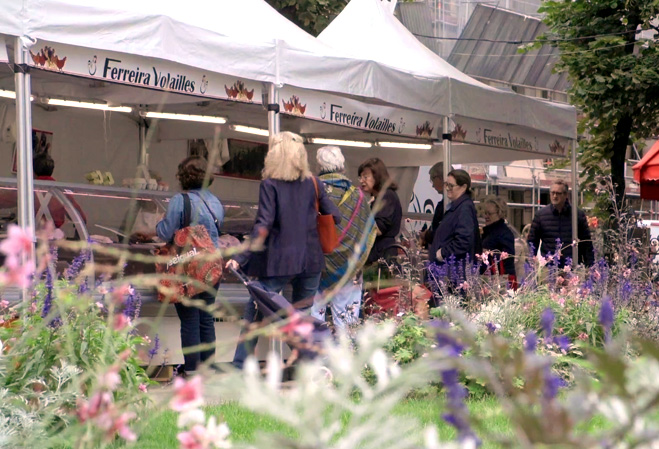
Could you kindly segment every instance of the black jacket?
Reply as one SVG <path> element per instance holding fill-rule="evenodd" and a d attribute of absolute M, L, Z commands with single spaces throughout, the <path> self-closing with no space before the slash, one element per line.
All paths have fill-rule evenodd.
<path fill-rule="evenodd" d="M 491 224 L 483 227 L 482 246 L 484 250 L 489 250 L 497 252 L 493 257 L 490 257 L 490 264 L 494 264 L 494 259 L 501 260 L 500 253 L 505 252 L 511 256 L 503 260 L 503 273 L 501 267 L 497 267 L 498 273 L 503 274 L 515 275 L 515 238 L 513 233 L 503 218 Z"/>
<path fill-rule="evenodd" d="M 537 212 L 532 224 L 527 241 L 533 248 L 531 254 L 535 254 L 540 246 L 541 253 L 544 257 L 549 253 L 556 254 L 556 240 L 560 239 L 562 246 L 559 266 L 564 266 L 566 258 L 572 257 L 572 238 L 571 205 L 567 202 L 560 213 L 553 205 L 548 205 Z M 583 263 L 587 266 L 592 266 L 594 262 L 593 246 L 586 216 L 582 210 L 578 210 L 579 263 Z"/>
<path fill-rule="evenodd" d="M 436 231 L 439 227 L 444 215 L 444 201 L 443 199 L 437 203 L 433 217 L 431 225 L 428 229 L 425 234 L 425 246 L 429 246 L 431 245 Z"/>
<path fill-rule="evenodd" d="M 367 263 L 372 263 L 387 255 L 387 249 L 397 242 L 395 240 L 399 233 L 402 219 L 402 207 L 397 194 L 393 189 L 387 189 L 382 198 L 382 207 L 376 214 L 374 218 L 378 229 L 382 233 L 376 237 L 373 247 L 367 259 Z"/>
<path fill-rule="evenodd" d="M 436 256 L 437 251 L 441 248 L 444 261 L 447 261 L 451 255 L 455 255 L 456 261 L 462 261 L 469 257 L 469 260 L 473 263 L 475 255 L 481 253 L 482 249 L 479 229 L 476 211 L 473 201 L 466 193 L 459 198 L 451 203 L 442 220 L 434 236 L 429 251 L 429 261 L 437 261 Z"/>

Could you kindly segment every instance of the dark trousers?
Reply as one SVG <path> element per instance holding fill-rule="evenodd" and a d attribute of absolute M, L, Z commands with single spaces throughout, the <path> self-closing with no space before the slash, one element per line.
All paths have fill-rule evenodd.
<path fill-rule="evenodd" d="M 214 357 L 215 353 L 215 347 L 210 348 L 203 351 L 186 353 L 184 349 L 202 344 L 210 344 L 215 342 L 216 338 L 215 334 L 214 319 L 211 314 L 194 306 L 187 306 L 176 302 L 175 307 L 181 323 L 180 333 L 185 363 L 184 368 L 186 372 L 195 371 L 200 363 L 202 363 Z M 208 306 L 213 305 L 215 300 L 215 296 L 207 292 L 203 292 L 190 299 L 203 301 Z"/>
<path fill-rule="evenodd" d="M 300 303 L 303 300 L 313 299 L 319 288 L 321 273 L 309 275 L 303 274 L 295 276 L 287 276 L 265 277 L 259 279 L 259 282 L 268 290 L 279 294 L 287 284 L 291 282 L 293 289 L 292 299 L 294 304 Z M 256 343 L 256 339 L 247 340 L 239 342 L 234 356 L 233 365 L 238 368 L 241 369 L 245 360 L 249 354 L 253 354 Z M 254 300 L 250 298 L 246 306 L 243 318 L 246 323 L 251 323 L 255 321 L 257 313 L 256 304 Z M 248 331 L 244 327 L 241 331 L 241 337 Z M 310 301 L 309 306 L 312 306 Z"/>

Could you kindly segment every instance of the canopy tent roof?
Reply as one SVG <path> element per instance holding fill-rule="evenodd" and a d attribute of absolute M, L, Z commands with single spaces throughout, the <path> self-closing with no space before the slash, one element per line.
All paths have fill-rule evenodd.
<path fill-rule="evenodd" d="M 431 110 L 438 114 L 451 117 L 457 122 L 462 118 L 542 131 L 548 134 L 572 139 L 576 138 L 576 112 L 574 107 L 549 103 L 491 87 L 464 74 L 424 46 L 382 5 L 380 0 L 352 0 L 344 10 L 319 36 L 319 40 L 340 50 L 347 51 L 358 57 L 371 59 L 389 68 L 393 68 L 400 74 L 405 73 L 415 75 L 412 79 L 402 77 L 389 79 L 387 85 L 376 86 L 382 90 L 395 90 L 398 95 L 414 98 L 420 109 Z"/>
<path fill-rule="evenodd" d="M 637 163 L 633 166 L 634 176 L 634 180 L 640 184 L 641 188 L 641 199 L 659 200 L 659 141 L 656 141 L 644 157 Z"/>

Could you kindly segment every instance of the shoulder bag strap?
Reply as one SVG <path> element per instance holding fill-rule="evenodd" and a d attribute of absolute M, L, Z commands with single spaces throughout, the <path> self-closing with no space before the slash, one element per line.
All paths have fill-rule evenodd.
<path fill-rule="evenodd" d="M 320 213 L 319 208 L 319 191 L 317 182 L 315 176 L 312 175 L 311 177 L 315 188 L 316 198 L 316 209 L 318 213 Z"/>
<path fill-rule="evenodd" d="M 339 238 L 339 243 L 344 239 L 347 233 L 355 218 L 359 212 L 359 209 L 362 203 L 364 194 L 363 193 L 361 189 L 357 189 L 359 194 L 359 198 L 354 210 L 348 222 Z M 350 188 L 354 189 L 354 187 Z"/>
<path fill-rule="evenodd" d="M 195 192 L 189 192 L 195 194 L 203 203 L 206 207 L 208 211 L 213 219 L 216 228 L 218 233 L 218 236 L 221 235 L 220 229 L 220 225 L 219 221 L 207 203 L 199 193 Z"/>
<path fill-rule="evenodd" d="M 182 195 L 184 200 L 183 219 L 182 228 L 185 228 L 190 226 L 191 222 L 191 201 L 188 194 L 184 193 Z"/>

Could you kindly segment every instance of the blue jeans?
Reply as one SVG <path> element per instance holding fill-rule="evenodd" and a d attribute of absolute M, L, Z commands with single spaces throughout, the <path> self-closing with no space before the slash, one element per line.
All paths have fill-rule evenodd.
<path fill-rule="evenodd" d="M 292 276 L 263 277 L 258 280 L 267 290 L 277 293 L 281 293 L 283 289 L 288 283 L 292 283 L 293 291 L 292 302 L 296 304 L 306 299 L 313 298 L 318 291 L 321 273 L 309 275 L 303 274 Z M 256 339 L 249 339 L 238 343 L 234 357 L 233 364 L 236 368 L 241 369 L 245 360 L 249 354 L 253 354 L 256 343 Z M 250 297 L 245 309 L 243 319 L 246 324 L 253 323 L 256 319 L 256 302 Z M 241 341 L 244 334 L 247 333 L 247 325 L 241 331 Z"/>
<path fill-rule="evenodd" d="M 333 296 L 329 302 L 320 294 L 315 297 L 313 306 L 311 310 L 311 316 L 325 322 L 327 304 L 331 309 L 333 323 L 336 330 L 344 330 L 358 322 L 362 299 L 362 291 L 363 281 L 360 275 L 359 278 L 354 280 L 349 281 Z"/>
<path fill-rule="evenodd" d="M 187 306 L 181 303 L 174 303 L 175 307 L 181 323 L 181 327 L 180 331 L 182 348 L 184 349 L 202 344 L 209 344 L 214 343 L 216 339 L 214 323 L 214 317 L 209 313 L 194 306 Z M 215 353 L 215 347 L 198 352 L 184 353 L 184 368 L 186 372 L 195 371 L 200 363 L 202 363 L 214 357 Z M 215 301 L 215 296 L 207 292 L 203 292 L 190 299 L 204 301 L 207 306 L 213 305 Z"/>

